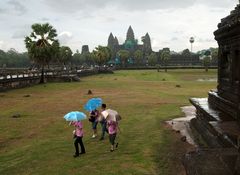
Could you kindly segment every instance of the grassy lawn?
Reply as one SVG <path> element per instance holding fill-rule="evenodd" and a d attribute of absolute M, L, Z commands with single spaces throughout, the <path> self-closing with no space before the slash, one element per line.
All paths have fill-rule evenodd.
<path fill-rule="evenodd" d="M 171 70 L 166 73 L 149 70 L 143 71 L 118 71 L 110 75 L 99 75 L 82 78 L 82 82 L 72 83 L 52 83 L 0 93 L 0 175 L 11 175 L 15 174 L 19 175 L 38 174 L 46 175 L 59 174 L 65 175 L 70 174 L 93 175 L 144 175 L 157 174 L 166 175 L 170 174 L 175 175 L 183 172 L 180 160 L 182 155 L 189 146 L 185 143 L 181 142 L 178 135 L 167 127 L 164 123 L 165 120 L 178 117 L 183 115 L 180 109 L 181 106 L 189 105 L 189 97 L 206 97 L 209 90 L 216 88 L 216 82 L 196 81 L 201 78 L 216 78 L 217 70 L 211 70 L 207 73 L 202 70 Z M 84 121 L 84 125 L 85 135 L 83 139 L 87 153 L 81 157 L 74 159 L 72 156 L 74 152 L 72 133 L 73 128 L 68 126 L 62 116 L 68 112 L 76 110 L 83 111 L 83 105 L 90 97 L 101 97 L 109 108 L 116 109 L 124 119 L 120 122 L 121 132 L 118 139 L 119 143 L 119 149 L 110 154 L 110 145 L 108 139 L 101 141 L 97 139 L 91 139 L 91 127 L 88 121 Z M 21 114 L 21 118 L 12 118 L 11 116 L 17 113 Z M 89 89 L 93 90 L 93 95 L 86 95 Z M 27 93 L 31 97 L 24 97 Z M 180 88 L 175 86 L 180 84 Z M 98 129 L 100 132 L 100 125 Z"/>

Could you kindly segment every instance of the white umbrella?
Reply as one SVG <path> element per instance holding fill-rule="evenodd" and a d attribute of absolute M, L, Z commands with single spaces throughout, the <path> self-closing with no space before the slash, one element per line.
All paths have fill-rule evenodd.
<path fill-rule="evenodd" d="M 106 110 L 101 113 L 106 120 L 118 121 L 121 120 L 121 116 L 119 115 L 117 111 L 110 109 L 108 109 Z"/>

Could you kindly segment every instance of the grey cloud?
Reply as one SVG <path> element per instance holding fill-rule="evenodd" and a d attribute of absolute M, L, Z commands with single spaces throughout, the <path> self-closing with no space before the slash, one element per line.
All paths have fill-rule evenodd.
<path fill-rule="evenodd" d="M 8 10 L 1 8 L 0 8 L 0 14 L 8 12 L 6 11 Z"/>
<path fill-rule="evenodd" d="M 177 37 L 173 37 L 172 39 L 171 37 L 171 41 L 177 41 L 179 39 Z"/>
<path fill-rule="evenodd" d="M 214 42 L 215 41 L 212 37 L 212 39 L 207 38 L 205 39 L 201 39 L 201 38 L 196 41 L 202 43 L 209 42 Z"/>
<path fill-rule="evenodd" d="M 80 13 L 74 18 L 77 20 L 87 19 L 95 17 L 95 16 L 91 14 L 88 12 L 84 13 Z"/>
<path fill-rule="evenodd" d="M 12 38 L 15 39 L 21 39 L 30 34 L 31 30 L 31 25 L 26 25 L 22 26 L 19 26 L 17 30 L 13 33 Z"/>
<path fill-rule="evenodd" d="M 196 4 L 205 5 L 210 6 L 215 8 L 219 7 L 223 8 L 230 5 L 236 1 L 237 0 L 223 0 L 225 1 L 214 0 L 208 1 L 210 0 L 170 0 L 172 1 L 166 0 L 130 0 L 132 1 L 126 0 L 70 0 L 72 1 L 66 0 L 45 0 L 45 3 L 49 6 L 54 10 L 63 13 L 87 12 L 90 13 L 97 10 L 102 9 L 106 7 L 113 8 L 115 8 L 119 10 L 133 11 L 144 10 L 167 9 L 169 9 L 186 8 Z"/>
<path fill-rule="evenodd" d="M 115 21 L 118 20 L 112 17 L 108 17 L 103 20 L 110 23 Z"/>
<path fill-rule="evenodd" d="M 49 21 L 51 19 L 44 17 L 39 20 L 43 21 Z"/>
<path fill-rule="evenodd" d="M 18 15 L 22 15 L 26 13 L 27 9 L 26 7 L 22 5 L 19 1 L 15 0 L 12 0 L 8 1 L 8 4 L 12 7 L 15 12 L 17 12 Z"/>
<path fill-rule="evenodd" d="M 54 10 L 58 12 L 65 13 L 71 13 L 80 12 L 91 9 L 101 8 L 105 7 L 105 5 L 111 0 L 70 0 L 72 1 L 66 0 L 45 0 L 45 3 L 49 6 Z"/>
<path fill-rule="evenodd" d="M 61 32 L 58 36 L 58 40 L 59 38 L 60 43 L 64 45 L 64 44 L 68 44 L 68 43 L 73 37 L 72 33 L 67 31 L 63 31 L 65 32 Z"/>
<path fill-rule="evenodd" d="M 93 11 L 96 9 L 101 9 L 106 7 L 110 7 L 119 8 L 122 10 L 142 10 L 159 9 L 176 8 L 180 8 L 187 7 L 193 4 L 194 4 L 194 0 L 181 0 L 183 1 L 175 0 L 170 1 L 166 0 L 147 0 L 149 1 L 141 0 L 130 0 L 132 1 L 126 0 L 75 0 L 69 1 L 67 0 L 45 0 L 45 3 L 55 10 L 62 13 L 74 13 L 78 11 L 80 12 L 83 11 Z"/>
<path fill-rule="evenodd" d="M 23 38 L 29 34 L 30 33 L 24 30 L 18 30 L 20 31 L 16 31 L 12 36 L 13 39 L 18 39 Z"/>
<path fill-rule="evenodd" d="M 196 0 L 196 3 L 200 4 L 204 4 L 208 6 L 215 7 L 220 7 L 225 8 L 231 6 L 233 5 L 231 4 L 237 4 L 238 1 L 236 0 Z"/>

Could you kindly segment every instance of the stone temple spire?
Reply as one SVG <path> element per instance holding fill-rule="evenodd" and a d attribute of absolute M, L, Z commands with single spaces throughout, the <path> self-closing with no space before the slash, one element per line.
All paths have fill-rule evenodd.
<path fill-rule="evenodd" d="M 115 46 L 119 46 L 119 42 L 117 37 L 115 36 L 114 40 L 115 42 Z"/>
<path fill-rule="evenodd" d="M 129 26 L 127 33 L 126 41 L 127 40 L 131 40 L 131 41 L 135 40 L 134 34 L 133 30 L 131 26 Z"/>
<path fill-rule="evenodd" d="M 108 40 L 108 47 L 111 49 L 113 49 L 115 44 L 115 39 L 112 33 L 110 33 Z"/>
<path fill-rule="evenodd" d="M 142 37 L 143 45 L 143 51 L 149 53 L 151 53 L 152 52 L 151 41 L 150 37 L 148 33 L 146 33 L 146 35 Z"/>

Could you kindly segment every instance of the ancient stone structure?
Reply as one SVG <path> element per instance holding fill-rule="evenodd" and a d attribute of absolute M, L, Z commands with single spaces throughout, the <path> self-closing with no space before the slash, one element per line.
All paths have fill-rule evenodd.
<path fill-rule="evenodd" d="M 175 54 L 171 54 L 171 55 L 170 59 L 169 59 L 167 64 L 171 66 L 191 66 L 202 65 L 202 61 L 200 60 L 199 55 L 195 54 L 187 55 Z M 161 64 L 161 61 L 160 62 Z"/>
<path fill-rule="evenodd" d="M 130 53 L 130 58 L 133 58 L 134 61 L 134 53 L 138 50 L 142 51 L 143 55 L 142 65 L 146 65 L 147 61 L 147 57 L 152 53 L 155 51 L 152 50 L 151 39 L 149 33 L 147 33 L 143 36 L 141 38 L 142 44 L 139 44 L 138 40 L 135 37 L 134 32 L 131 26 L 128 29 L 126 36 L 125 42 L 123 44 L 119 44 L 117 37 L 116 36 L 114 36 L 111 32 L 108 38 L 108 42 L 107 46 L 111 49 L 112 53 L 112 63 L 118 57 L 117 52 L 120 50 L 128 50 Z M 171 54 L 170 58 L 168 61 L 167 65 L 170 66 L 201 66 L 202 62 L 197 54 L 190 54 L 190 51 L 188 55 L 175 54 Z M 164 65 L 160 58 L 160 53 L 161 51 L 157 52 L 154 52 L 158 55 L 158 64 L 163 65 Z"/>
<path fill-rule="evenodd" d="M 19 72 L 15 71 L 8 72 L 2 73 L 0 69 L 0 92 L 12 89 L 21 88 L 22 88 L 34 85 L 39 84 L 40 80 L 41 72 L 37 71 L 30 71 L 26 69 Z M 80 81 L 80 78 L 83 77 L 93 75 L 100 73 L 112 73 L 114 72 L 110 69 L 107 68 L 103 69 L 99 69 L 101 70 L 94 69 L 70 70 L 50 70 L 45 72 L 45 78 L 46 82 L 65 82 Z"/>
<path fill-rule="evenodd" d="M 221 22 L 218 26 L 218 30 L 214 32 L 215 38 L 218 42 L 219 46 L 218 77 L 218 83 L 217 90 L 213 90 L 209 92 L 209 98 L 194 98 L 190 99 L 191 103 L 197 108 L 197 117 L 191 120 L 191 126 L 200 145 L 199 151 L 189 153 L 185 156 L 183 161 L 187 171 L 187 174 L 212 175 L 217 175 L 230 174 L 235 175 L 240 174 L 240 155 L 239 157 L 240 130 L 240 72 L 240 5 L 236 5 L 238 6 L 233 10 L 229 16 L 221 20 Z M 200 142 L 205 145 L 204 150 L 201 146 Z"/>
<path fill-rule="evenodd" d="M 90 53 L 89 50 L 89 49 L 88 45 L 83 45 L 82 48 L 81 54 Z"/>
<path fill-rule="evenodd" d="M 139 44 L 137 39 L 135 37 L 134 32 L 131 26 L 128 29 L 125 42 L 123 44 L 119 44 L 117 37 L 114 37 L 112 33 L 110 33 L 108 40 L 108 45 L 107 45 L 112 51 L 112 55 L 113 59 L 115 59 L 119 50 L 127 50 L 130 52 L 130 56 L 133 57 L 134 52 L 138 50 L 140 50 L 142 51 L 144 56 L 146 57 L 148 55 L 152 53 L 151 41 L 150 37 L 148 33 L 144 36 L 143 35 L 142 40 L 143 44 Z"/>

